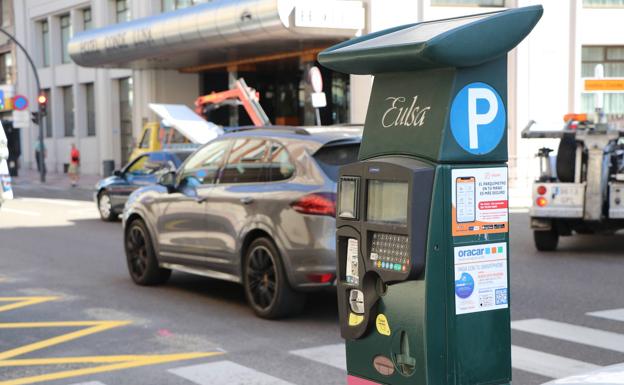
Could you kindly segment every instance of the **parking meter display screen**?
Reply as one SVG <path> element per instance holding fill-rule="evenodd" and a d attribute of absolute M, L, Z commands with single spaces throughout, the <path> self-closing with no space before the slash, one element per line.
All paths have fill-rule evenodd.
<path fill-rule="evenodd" d="M 357 189 L 358 179 L 356 178 L 342 177 L 340 183 L 339 211 L 339 217 L 349 219 L 356 219 L 357 217 L 356 207 L 357 197 Z"/>
<path fill-rule="evenodd" d="M 368 180 L 368 187 L 367 220 L 377 222 L 381 222 L 397 224 L 407 224 L 408 199 L 408 184 L 405 182 L 394 182 L 375 180 Z"/>

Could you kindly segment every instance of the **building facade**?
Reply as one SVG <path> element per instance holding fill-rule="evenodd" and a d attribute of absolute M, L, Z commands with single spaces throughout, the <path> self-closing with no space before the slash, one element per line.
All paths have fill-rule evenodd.
<path fill-rule="evenodd" d="M 545 13 L 534 32 L 509 56 L 509 143 L 511 184 L 519 196 L 525 196 L 538 168 L 534 155 L 540 146 L 557 143 L 520 139 L 520 132 L 531 119 L 543 127 L 559 128 L 563 123 L 562 116 L 569 112 L 591 112 L 594 107 L 594 95 L 583 88 L 583 78 L 594 76 L 597 64 L 604 68 L 604 77 L 624 77 L 624 37 L 619 33 L 624 12 L 624 0 L 365 0 L 215 0 L 211 1 L 171 0 L 25 0 L 15 5 L 16 33 L 35 54 L 43 86 L 51 95 L 46 140 L 49 167 L 60 172 L 67 161 L 70 143 L 75 142 L 83 153 L 83 172 L 102 173 L 102 162 L 113 161 L 118 168 L 124 161 L 143 123 L 156 119 L 148 107 L 150 102 L 191 104 L 198 95 L 227 89 L 237 77 L 244 77 L 249 85 L 259 90 L 261 103 L 275 124 L 314 124 L 314 112 L 310 105 L 310 87 L 306 78 L 307 69 L 315 64 L 315 56 L 323 48 L 357 35 L 403 24 L 543 3 Z M 365 76 L 346 76 L 321 69 L 329 106 L 321 110 L 323 124 L 364 122 L 372 78 Z M 606 116 L 618 125 L 622 121 L 624 110 L 624 93 L 612 93 L 604 96 Z M 19 56 L 18 90 L 32 96 L 32 77 Z M 233 112 L 218 111 L 210 118 L 220 124 L 247 124 L 245 118 Z M 23 165 L 31 168 L 34 127 L 23 134 Z"/>

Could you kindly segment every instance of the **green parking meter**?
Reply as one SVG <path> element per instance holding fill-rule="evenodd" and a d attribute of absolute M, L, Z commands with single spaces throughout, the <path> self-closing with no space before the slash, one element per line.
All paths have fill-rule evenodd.
<path fill-rule="evenodd" d="M 508 250 L 507 132 L 507 53 L 526 37 L 543 13 L 541 5 L 492 13 L 407 25 L 363 36 L 332 47 L 319 55 L 319 61 L 328 68 L 345 73 L 375 75 L 358 162 L 341 168 L 338 191 L 337 230 L 337 286 L 341 333 L 346 340 L 348 379 L 350 385 L 377 384 L 443 385 L 510 384 L 511 374 Z"/>

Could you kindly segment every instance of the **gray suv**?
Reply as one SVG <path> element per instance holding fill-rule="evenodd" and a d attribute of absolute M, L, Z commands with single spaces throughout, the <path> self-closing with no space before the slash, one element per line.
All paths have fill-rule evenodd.
<path fill-rule="evenodd" d="M 174 270 L 242 283 L 247 300 L 257 315 L 266 318 L 276 318 L 294 314 L 302 310 L 306 292 L 334 285 L 335 278 L 335 209 L 338 167 L 356 160 L 362 133 L 361 127 L 322 127 L 316 128 L 269 127 L 258 129 L 247 128 L 228 133 L 202 147 L 189 157 L 177 171 L 162 176 L 158 185 L 141 188 L 133 193 L 126 204 L 123 216 L 125 249 L 130 277 L 139 285 L 163 284 Z"/>

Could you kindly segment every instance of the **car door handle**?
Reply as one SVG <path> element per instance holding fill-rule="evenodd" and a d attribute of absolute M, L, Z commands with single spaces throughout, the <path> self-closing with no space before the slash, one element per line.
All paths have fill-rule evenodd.
<path fill-rule="evenodd" d="M 240 199 L 240 201 L 241 203 L 247 205 L 253 203 L 254 199 L 250 197 L 244 197 Z"/>
<path fill-rule="evenodd" d="M 200 204 L 204 203 L 208 201 L 208 197 L 198 197 L 195 199 L 198 204 Z"/>

